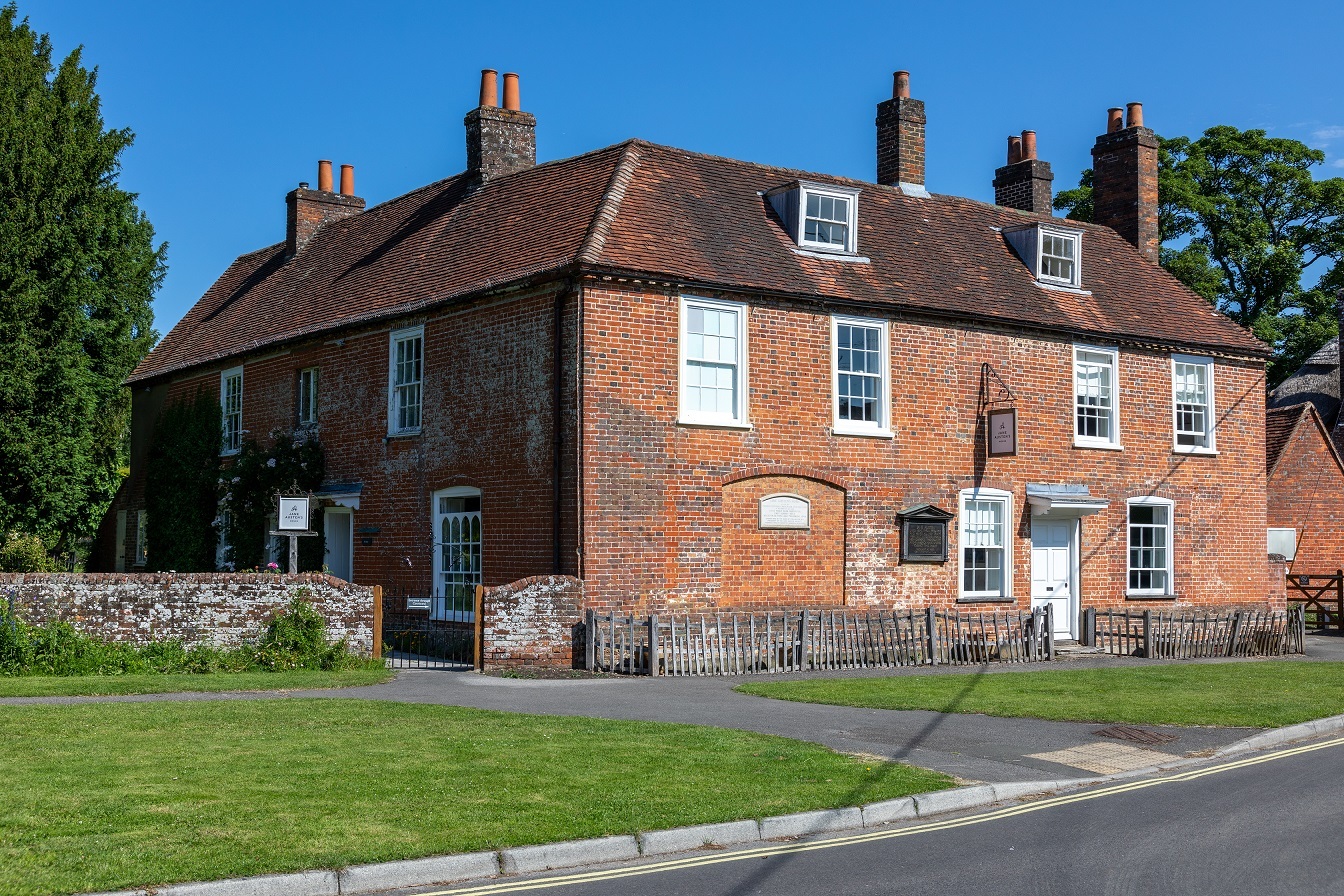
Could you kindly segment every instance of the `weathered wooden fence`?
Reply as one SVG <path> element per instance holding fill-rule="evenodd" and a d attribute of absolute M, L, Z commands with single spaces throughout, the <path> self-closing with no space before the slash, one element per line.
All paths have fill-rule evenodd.
<path fill-rule="evenodd" d="M 1323 629 L 1333 627 L 1344 632 L 1344 570 L 1336 570 L 1334 574 L 1293 574 L 1286 577 L 1288 603 L 1301 606 L 1305 614 L 1310 614 L 1315 627 Z"/>
<path fill-rule="evenodd" d="M 1085 643 L 1101 648 L 1109 654 L 1150 658 L 1185 659 L 1215 657 L 1284 655 L 1304 652 L 1305 618 L 1301 606 L 1290 606 L 1287 611 L 1221 609 L 1174 611 L 1091 609 L 1084 611 L 1083 632 Z"/>
<path fill-rule="evenodd" d="M 858 611 L 850 609 L 785 611 L 747 614 L 695 614 L 639 617 L 611 613 L 600 616 L 590 609 L 584 616 L 585 663 L 587 670 L 650 675 L 731 675 L 937 664 L 971 665 L 992 662 L 1038 662 L 1053 659 L 1052 621 L 1048 610 L 964 614 L 930 608 L 926 610 Z"/>

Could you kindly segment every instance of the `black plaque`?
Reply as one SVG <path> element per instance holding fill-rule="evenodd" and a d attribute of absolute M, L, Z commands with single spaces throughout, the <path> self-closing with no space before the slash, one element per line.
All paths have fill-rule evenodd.
<path fill-rule="evenodd" d="M 901 535 L 901 561 L 906 562 L 946 562 L 948 557 L 948 523 L 953 515 L 931 505 L 925 504 L 910 508 L 900 514 L 902 524 Z"/>

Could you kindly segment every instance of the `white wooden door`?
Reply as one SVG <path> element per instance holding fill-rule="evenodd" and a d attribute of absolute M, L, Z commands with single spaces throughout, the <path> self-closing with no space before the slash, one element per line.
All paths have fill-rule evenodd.
<path fill-rule="evenodd" d="M 347 508 L 327 508 L 324 515 L 325 553 L 324 562 L 330 574 L 345 581 L 352 581 L 353 527 L 353 513 Z"/>
<path fill-rule="evenodd" d="M 1050 605 L 1053 610 L 1054 635 L 1059 638 L 1075 638 L 1078 610 L 1073 578 L 1076 524 L 1075 520 L 1053 521 L 1033 520 L 1031 529 L 1032 539 L 1031 563 L 1032 609 Z"/>

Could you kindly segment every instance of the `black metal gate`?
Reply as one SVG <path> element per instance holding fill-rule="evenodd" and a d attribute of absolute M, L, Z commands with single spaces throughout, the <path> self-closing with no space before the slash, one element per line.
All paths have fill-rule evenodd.
<path fill-rule="evenodd" d="M 381 623 L 379 635 L 382 658 L 390 669 L 433 669 L 455 671 L 469 671 L 477 667 L 479 635 L 476 611 L 447 607 L 443 598 L 427 597 L 410 594 L 383 594 L 375 599 L 376 613 Z"/>

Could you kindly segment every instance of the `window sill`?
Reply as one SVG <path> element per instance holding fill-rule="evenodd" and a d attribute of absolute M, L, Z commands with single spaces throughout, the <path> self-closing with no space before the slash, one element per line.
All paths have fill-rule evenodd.
<path fill-rule="evenodd" d="M 1092 295 L 1092 291 L 1078 286 L 1060 282 L 1052 282 L 1037 278 L 1038 286 L 1044 289 L 1064 292 L 1076 295 L 1084 295 L 1088 296 Z"/>
<path fill-rule="evenodd" d="M 682 426 L 694 428 L 734 430 L 741 431 L 749 431 L 754 428 L 750 423 L 710 421 L 690 419 L 678 419 L 676 422 L 678 426 Z"/>
<path fill-rule="evenodd" d="M 964 595 L 957 598 L 957 603 L 1016 603 L 1016 598 L 1010 595 L 1006 596 L 970 596 Z"/>
<path fill-rule="evenodd" d="M 795 254 L 819 259 L 867 264 L 871 263 L 871 258 L 852 252 L 837 250 L 829 250 L 819 247 L 800 246 L 791 248 Z"/>
<path fill-rule="evenodd" d="M 412 438 L 420 436 L 422 432 L 419 428 L 412 430 L 408 430 L 388 433 L 384 438 L 384 441 L 389 441 L 407 438 Z"/>
<path fill-rule="evenodd" d="M 850 428 L 838 426 L 832 426 L 832 434 L 837 436 L 858 437 L 863 437 L 889 440 L 894 438 L 894 433 L 888 429 L 866 429 Z"/>
<path fill-rule="evenodd" d="M 1166 601 L 1177 600 L 1178 596 L 1174 594 L 1137 592 L 1127 590 L 1125 594 L 1126 600 L 1162 600 Z"/>
<path fill-rule="evenodd" d="M 1080 440 L 1076 438 L 1072 446 L 1077 449 L 1093 449 L 1115 451 L 1123 451 L 1123 446 L 1117 443 L 1107 442 L 1093 442 Z"/>
<path fill-rule="evenodd" d="M 1197 446 L 1173 446 L 1173 454 L 1205 456 L 1217 456 L 1220 452 L 1212 448 Z"/>

